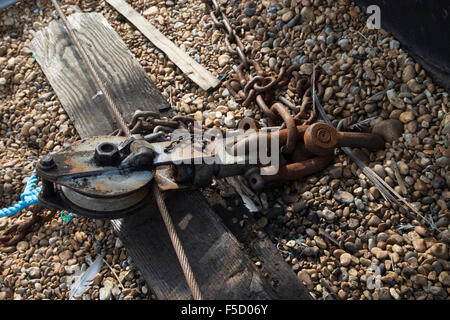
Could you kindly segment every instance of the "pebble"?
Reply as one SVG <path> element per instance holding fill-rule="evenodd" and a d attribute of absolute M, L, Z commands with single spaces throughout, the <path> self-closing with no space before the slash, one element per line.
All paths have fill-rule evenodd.
<path fill-rule="evenodd" d="M 373 127 L 372 132 L 372 133 L 377 134 L 381 136 L 388 142 L 392 142 L 396 140 L 402 136 L 403 131 L 403 127 L 402 122 L 396 119 L 387 119 L 389 120 L 384 120 L 379 122 Z"/>
<path fill-rule="evenodd" d="M 159 12 L 159 8 L 157 6 L 153 6 L 149 8 L 143 12 L 143 15 L 146 16 L 150 16 L 157 15 Z"/>
<path fill-rule="evenodd" d="M 218 59 L 218 63 L 220 67 L 223 67 L 229 63 L 230 57 L 229 55 L 220 55 Z"/>
<path fill-rule="evenodd" d="M 294 16 L 294 12 L 289 10 L 288 12 L 287 10 L 287 12 L 283 14 L 281 18 L 283 22 L 289 22 Z"/>
<path fill-rule="evenodd" d="M 413 65 L 412 64 L 407 64 L 403 70 L 402 75 L 402 80 L 405 84 L 406 83 L 410 80 L 415 78 L 416 73 Z"/>
<path fill-rule="evenodd" d="M 440 258 L 444 260 L 448 260 L 449 256 L 447 245 L 443 243 L 436 243 L 432 245 L 429 250 L 429 253 L 434 256 Z"/>
<path fill-rule="evenodd" d="M 303 22 L 306 22 L 313 21 L 315 18 L 314 12 L 312 8 L 310 7 L 303 7 L 300 12 L 301 17 L 302 17 Z"/>
<path fill-rule="evenodd" d="M 17 243 L 16 248 L 17 250 L 21 252 L 25 252 L 29 247 L 29 245 L 28 241 L 21 241 Z"/>
<path fill-rule="evenodd" d="M 302 271 L 299 271 L 298 275 L 297 275 L 301 282 L 305 285 L 307 289 L 311 291 L 314 287 L 313 281 L 312 281 L 310 276 L 308 272 L 304 270 L 300 270 Z"/>
<path fill-rule="evenodd" d="M 342 190 L 338 190 L 338 191 L 334 193 L 334 197 L 337 201 L 348 204 L 352 203 L 354 200 L 354 198 L 352 194 L 348 192 Z"/>
<path fill-rule="evenodd" d="M 415 118 L 415 117 L 414 113 L 410 111 L 406 111 L 406 112 L 401 113 L 399 119 L 402 123 L 407 123 L 414 120 Z"/>
<path fill-rule="evenodd" d="M 347 266 L 351 263 L 352 259 L 352 256 L 350 254 L 346 253 L 345 253 L 341 255 L 339 259 L 342 266 Z"/>
<path fill-rule="evenodd" d="M 244 14 L 248 16 L 248 17 L 252 17 L 256 12 L 256 9 L 254 8 L 244 8 L 244 11 L 243 9 Z"/>
<path fill-rule="evenodd" d="M 304 239 L 309 247 L 299 246 L 294 240 L 289 260 L 299 277 L 317 299 L 322 299 L 321 278 L 326 279 L 342 299 L 369 299 L 448 298 L 448 246 L 448 219 L 442 217 L 448 209 L 446 185 L 450 178 L 445 169 L 449 161 L 445 151 L 450 130 L 450 117 L 441 106 L 448 105 L 447 93 L 402 49 L 400 43 L 382 30 L 365 31 L 365 13 L 349 2 L 287 0 L 276 3 L 246 1 L 236 2 L 229 17 L 236 30 L 244 30 L 242 40 L 247 50 L 255 49 L 262 67 L 273 74 L 279 67 L 297 63 L 301 66 L 300 74 L 311 75 L 313 62 L 321 73 L 316 81 L 325 89 L 320 100 L 333 122 L 353 116 L 352 124 L 371 117 L 372 131 L 385 137 L 386 149 L 361 155 L 385 180 L 399 191 L 390 161 L 396 161 L 408 192 L 405 196 L 425 215 L 432 214 L 442 233 L 436 238 L 418 227 L 417 221 L 385 202 L 379 192 L 342 153 L 338 152 L 329 168 L 313 176 L 277 187 L 268 196 L 268 212 L 276 212 L 273 218 L 257 219 L 257 228 L 277 228 L 276 237 Z M 29 176 L 38 156 L 80 139 L 28 47 L 31 29 L 39 30 L 48 24 L 54 10 L 42 0 L 38 10 L 25 4 L 0 12 L 0 20 L 22 32 L 9 35 L 7 29 L 0 45 L 0 162 L 0 195 L 2 203 L 15 203 L 24 187 L 23 177 Z M 140 299 L 148 292 L 136 270 L 132 271 L 124 248 L 107 223 L 74 218 L 70 223 L 63 223 L 56 217 L 27 238 L 28 246 L 20 244 L 9 248 L 0 248 L 2 270 L 11 269 L 6 277 L 1 277 L 0 299 L 61 299 L 67 296 L 69 287 L 63 278 L 78 271 L 86 257 L 95 258 L 100 251 L 106 252 L 105 258 L 124 280 L 125 290 L 120 290 L 110 269 L 104 265 L 95 285 L 91 285 L 82 299 Z M 244 116 L 264 119 L 256 107 L 244 108 L 223 85 L 210 92 L 201 91 L 139 33 L 118 17 L 116 11 L 100 2 L 80 1 L 81 11 L 95 11 L 104 15 L 151 77 L 158 89 L 166 95 L 171 88 L 173 106 L 211 127 L 233 127 Z M 227 50 L 222 32 L 213 27 L 203 3 L 181 1 L 138 1 L 130 4 L 216 76 L 234 76 L 233 65 L 239 62 Z M 381 288 L 365 289 L 363 277 L 373 263 L 379 268 L 383 279 Z M 296 105 L 302 103 L 297 94 L 281 89 L 279 94 L 285 94 Z M 319 228 L 326 230 L 341 246 L 330 242 L 319 234 Z M 425 286 L 418 289 L 413 285 L 417 274 Z M 400 225 L 413 224 L 414 229 L 395 231 Z M 10 217 L 1 229 L 18 218 Z M 284 199 L 273 208 L 274 198 Z M 232 87 L 239 92 L 239 83 L 232 83 Z M 4 288 L 11 288 L 7 295 Z"/>

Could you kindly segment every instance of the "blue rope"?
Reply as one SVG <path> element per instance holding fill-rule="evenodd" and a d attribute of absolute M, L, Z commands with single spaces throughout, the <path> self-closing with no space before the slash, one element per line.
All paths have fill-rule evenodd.
<path fill-rule="evenodd" d="M 13 206 L 6 208 L 0 210 L 0 217 L 8 217 L 17 213 L 33 204 L 38 203 L 38 195 L 42 187 L 35 188 L 38 179 L 34 171 L 31 176 L 28 180 L 24 192 L 21 194 L 19 202 Z"/>

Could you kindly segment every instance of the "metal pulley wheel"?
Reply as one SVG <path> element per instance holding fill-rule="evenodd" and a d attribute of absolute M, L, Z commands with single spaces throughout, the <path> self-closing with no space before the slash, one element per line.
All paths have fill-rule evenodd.
<path fill-rule="evenodd" d="M 131 165 L 124 164 L 124 160 L 130 152 L 126 137 L 108 136 L 101 136 L 78 141 L 62 151 L 43 158 L 38 164 L 37 172 L 43 181 L 43 187 L 39 199 L 40 203 L 44 206 L 59 209 L 64 209 L 85 216 L 95 218 L 119 218 L 134 212 L 149 200 L 150 184 L 156 170 L 150 166 L 144 168 L 137 168 Z"/>

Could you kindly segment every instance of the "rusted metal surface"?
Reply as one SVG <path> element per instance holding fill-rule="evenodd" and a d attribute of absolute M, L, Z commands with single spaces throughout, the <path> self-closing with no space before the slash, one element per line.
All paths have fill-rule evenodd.
<path fill-rule="evenodd" d="M 265 183 L 278 182 L 289 180 L 295 180 L 312 174 L 317 173 L 326 168 L 333 158 L 335 147 L 350 147 L 367 148 L 371 150 L 377 150 L 384 147 L 384 140 L 378 135 L 367 133 L 342 132 L 325 123 L 318 122 L 311 125 L 301 125 L 294 127 L 294 130 L 289 131 L 289 127 L 275 132 L 270 132 L 258 131 L 247 136 L 236 144 L 233 148 L 233 152 L 236 153 L 243 150 L 248 151 L 251 146 L 258 145 L 271 146 L 270 139 L 277 139 L 281 148 L 287 145 L 290 141 L 294 141 L 295 146 L 291 152 L 287 154 L 289 163 L 280 167 L 278 173 L 274 175 L 259 175 L 259 173 L 252 172 L 247 179 L 252 188 L 259 191 L 266 187 Z M 260 172 L 264 172 L 266 168 L 262 167 Z M 267 141 L 262 143 L 265 138 Z"/>
<path fill-rule="evenodd" d="M 314 174 L 323 170 L 328 166 L 333 159 L 333 155 L 329 155 L 327 156 L 317 156 L 310 159 L 304 160 L 299 162 L 291 163 L 281 167 L 276 175 L 262 175 L 262 179 L 266 182 L 278 182 L 283 181 L 294 180 L 302 178 L 306 176 Z"/>
<path fill-rule="evenodd" d="M 46 214 L 43 213 L 44 209 L 35 205 L 31 207 L 32 217 L 27 220 L 23 222 L 19 222 L 13 225 L 4 231 L 0 235 L 0 245 L 6 247 L 15 245 L 24 238 L 31 228 L 36 224 L 45 222 L 49 220 L 53 217 L 57 210 L 51 210 Z"/>

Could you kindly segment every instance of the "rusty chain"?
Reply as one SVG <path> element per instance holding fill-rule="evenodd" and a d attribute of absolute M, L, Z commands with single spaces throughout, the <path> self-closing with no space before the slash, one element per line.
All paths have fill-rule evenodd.
<path fill-rule="evenodd" d="M 268 181 L 280 181 L 294 179 L 317 172 L 325 168 L 333 158 L 328 151 L 322 155 L 309 152 L 315 149 L 316 142 L 327 145 L 329 133 L 327 128 L 320 128 L 312 134 L 312 124 L 316 116 L 313 106 L 312 95 L 322 96 L 324 90 L 320 84 L 316 85 L 315 81 L 318 77 L 318 70 L 314 70 L 312 76 L 300 74 L 300 66 L 296 64 L 275 68 L 275 74 L 268 75 L 261 66 L 255 57 L 254 50 L 248 55 L 240 37 L 233 28 L 231 23 L 222 10 L 216 0 L 203 0 L 211 9 L 210 16 L 216 28 L 225 32 L 225 42 L 229 52 L 240 60 L 236 70 L 236 77 L 228 80 L 224 83 L 230 94 L 246 108 L 255 103 L 267 120 L 268 126 L 280 125 L 280 134 L 286 135 L 280 151 L 287 159 L 287 164 L 281 167 L 279 173 L 269 178 Z M 187 128 L 191 133 L 194 127 L 195 119 L 187 116 L 161 117 L 158 113 L 150 111 L 136 111 L 127 125 L 111 99 L 104 85 L 99 79 L 91 62 L 85 54 L 83 49 L 76 36 L 72 31 L 56 0 L 51 0 L 55 7 L 71 37 L 86 64 L 91 75 L 94 79 L 97 87 L 105 96 L 107 104 L 117 120 L 120 127 L 111 134 L 128 136 L 132 134 L 152 132 L 153 137 L 163 137 L 166 133 L 178 128 Z M 201 291 L 196 281 L 158 187 L 153 183 L 154 195 L 190 289 L 195 299 L 202 299 Z M 0 243 L 6 246 L 14 245 L 24 237 L 28 231 L 35 223 L 47 221 L 54 215 L 56 211 L 51 211 L 45 216 L 41 214 L 42 208 L 36 206 L 32 209 L 33 217 L 27 221 L 13 225 L 0 236 Z M 301 103 L 296 114 L 292 114 L 285 102 L 274 101 L 276 91 L 285 87 L 301 98 Z M 239 124 L 239 129 L 245 130 L 249 128 L 259 129 L 259 123 L 251 119 L 242 119 Z M 316 94 L 312 88 L 317 88 Z M 208 129 L 202 125 L 203 130 Z"/>
<path fill-rule="evenodd" d="M 15 245 L 25 237 L 33 225 L 40 223 L 43 223 L 51 219 L 55 215 L 56 211 L 51 209 L 47 215 L 42 214 L 43 209 L 36 205 L 33 205 L 30 210 L 32 213 L 32 217 L 25 221 L 14 224 L 3 232 L 0 236 L 0 244 L 5 247 Z"/>
<path fill-rule="evenodd" d="M 292 129 L 292 123 L 299 124 L 311 124 L 316 114 L 311 106 L 312 102 L 311 93 L 312 81 L 311 77 L 299 74 L 300 65 L 294 64 L 289 66 L 277 68 L 277 75 L 268 75 L 254 57 L 254 51 L 248 56 L 241 39 L 224 13 L 216 0 L 203 0 L 210 9 L 210 16 L 216 29 L 222 30 L 225 35 L 225 42 L 229 52 L 233 55 L 238 57 L 239 61 L 239 65 L 236 69 L 236 77 L 232 79 L 227 80 L 224 84 L 232 96 L 244 107 L 249 107 L 251 103 L 255 103 L 267 119 L 269 126 L 273 126 L 282 119 L 284 123 L 282 124 L 283 128 L 288 122 L 291 124 L 288 128 Z M 286 106 L 279 102 L 274 102 L 273 99 L 276 90 L 281 89 L 286 86 L 294 93 L 302 97 L 299 111 L 294 117 Z M 292 152 L 296 141 L 291 141 L 289 147 L 284 148 L 284 152 Z M 322 95 L 322 86 L 318 85 L 318 96 Z"/>

